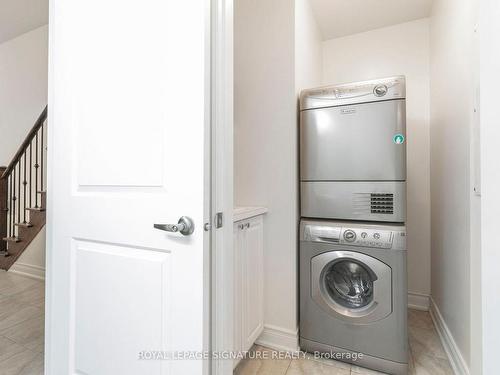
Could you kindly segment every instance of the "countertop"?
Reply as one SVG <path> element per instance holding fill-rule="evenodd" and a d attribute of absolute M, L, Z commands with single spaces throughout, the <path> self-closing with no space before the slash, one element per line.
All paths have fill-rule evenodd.
<path fill-rule="evenodd" d="M 234 207 L 233 216 L 233 222 L 237 222 L 243 220 L 253 217 L 265 214 L 268 211 L 266 207 Z"/>

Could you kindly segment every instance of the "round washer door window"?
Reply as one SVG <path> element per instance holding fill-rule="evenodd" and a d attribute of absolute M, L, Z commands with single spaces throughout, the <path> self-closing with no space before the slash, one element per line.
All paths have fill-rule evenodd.
<path fill-rule="evenodd" d="M 367 323 L 383 319 L 392 312 L 392 271 L 390 267 L 380 260 L 369 255 L 358 252 L 341 250 L 336 250 L 319 254 L 311 258 L 310 290 L 312 299 L 326 312 L 334 317 L 345 321 L 359 323 Z"/>
<path fill-rule="evenodd" d="M 377 279 L 374 273 L 365 265 L 358 261 L 351 259 L 346 259 L 331 263 L 326 267 L 323 276 L 324 280 L 325 291 L 333 301 L 342 306 L 351 309 L 360 309 L 370 304 L 374 298 L 374 283 Z"/>

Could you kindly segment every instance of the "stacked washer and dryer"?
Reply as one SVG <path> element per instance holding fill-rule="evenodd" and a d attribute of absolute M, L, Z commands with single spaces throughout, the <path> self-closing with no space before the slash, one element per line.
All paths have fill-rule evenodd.
<path fill-rule="evenodd" d="M 405 77 L 399 76 L 385 79 L 306 90 L 300 94 L 300 158 L 301 212 L 299 257 L 300 299 L 300 347 L 305 351 L 326 353 L 336 359 L 392 374 L 406 374 L 408 365 L 407 317 L 406 186 L 406 118 Z"/>

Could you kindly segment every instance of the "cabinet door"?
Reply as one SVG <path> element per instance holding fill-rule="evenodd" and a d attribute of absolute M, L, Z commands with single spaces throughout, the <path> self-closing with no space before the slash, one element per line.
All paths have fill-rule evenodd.
<path fill-rule="evenodd" d="M 234 316 L 233 349 L 235 353 L 242 351 L 242 312 L 242 267 L 241 250 L 242 252 L 243 230 L 239 227 L 243 224 L 240 222 L 233 224 L 233 230 L 234 274 L 233 280 L 234 282 L 233 288 L 234 298 L 234 308 L 233 312 Z M 236 359 L 234 361 L 233 367 L 237 366 L 240 360 Z"/>
<path fill-rule="evenodd" d="M 263 329 L 263 244 L 263 218 L 259 216 L 248 220 L 245 223 L 243 246 L 241 253 L 243 269 L 242 295 L 243 299 L 242 308 L 243 306 L 243 334 L 242 339 L 243 350 L 249 350 L 261 333 Z"/>

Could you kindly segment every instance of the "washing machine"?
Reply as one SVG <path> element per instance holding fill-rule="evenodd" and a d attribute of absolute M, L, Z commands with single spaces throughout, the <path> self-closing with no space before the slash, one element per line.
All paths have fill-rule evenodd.
<path fill-rule="evenodd" d="M 300 227 L 300 348 L 312 353 L 317 352 L 331 358 L 391 374 L 407 374 L 408 366 L 407 311 L 406 229 L 403 224 L 377 224 L 366 222 L 347 222 L 327 220 L 302 220 Z"/>

